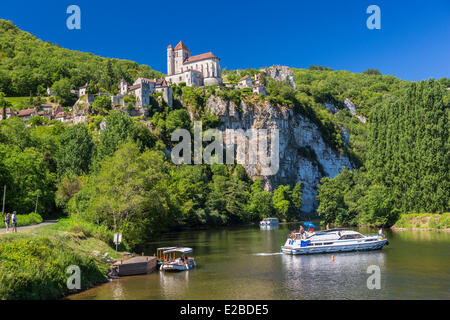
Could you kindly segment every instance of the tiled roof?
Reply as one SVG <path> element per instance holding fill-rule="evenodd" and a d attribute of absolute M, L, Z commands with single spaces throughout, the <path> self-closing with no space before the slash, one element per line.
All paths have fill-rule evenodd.
<path fill-rule="evenodd" d="M 159 86 L 163 87 L 168 86 L 168 85 L 165 79 L 163 78 L 164 79 L 160 79 L 156 81 L 156 85 Z"/>
<path fill-rule="evenodd" d="M 155 80 L 154 79 L 142 78 L 142 80 L 149 82 L 155 82 Z"/>
<path fill-rule="evenodd" d="M 54 111 L 54 113 L 55 115 L 61 112 L 64 112 L 64 110 L 59 104 Z"/>
<path fill-rule="evenodd" d="M 214 58 L 220 60 L 219 58 L 215 56 L 212 52 L 207 52 L 209 53 L 205 53 L 198 55 L 189 57 L 189 58 L 184 61 L 184 63 L 191 63 L 196 61 L 200 61 L 201 60 Z"/>
<path fill-rule="evenodd" d="M 141 84 L 136 84 L 138 85 L 129 86 L 128 89 L 129 91 L 133 91 L 137 89 L 141 88 Z"/>
<path fill-rule="evenodd" d="M 15 116 L 16 112 L 14 111 L 10 108 L 6 108 L 6 114 L 14 114 Z"/>
<path fill-rule="evenodd" d="M 246 76 L 242 78 L 238 81 L 242 81 L 248 78 L 250 78 L 250 80 L 252 79 L 248 76 Z"/>
<path fill-rule="evenodd" d="M 180 41 L 174 49 L 175 50 L 179 50 L 183 49 L 189 51 L 190 53 L 190 51 L 182 41 Z"/>
<path fill-rule="evenodd" d="M 56 114 L 55 118 L 66 118 L 67 114 L 63 111 L 64 112 L 58 112 L 60 113 Z"/>
<path fill-rule="evenodd" d="M 30 108 L 32 109 L 25 109 L 20 111 L 18 115 L 20 117 L 28 116 L 36 112 L 36 109 L 34 108 Z"/>

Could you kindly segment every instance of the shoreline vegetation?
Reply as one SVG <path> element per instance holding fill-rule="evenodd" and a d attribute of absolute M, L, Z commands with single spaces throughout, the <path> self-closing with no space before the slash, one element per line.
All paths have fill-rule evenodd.
<path fill-rule="evenodd" d="M 391 230 L 398 231 L 410 230 L 414 231 L 418 230 L 429 231 L 435 231 L 450 232 L 450 212 L 440 214 L 418 213 L 401 214 L 399 218 L 396 222 L 391 228 Z"/>
<path fill-rule="evenodd" d="M 96 285 L 107 282 L 110 265 L 108 258 L 117 259 L 121 258 L 122 253 L 114 250 L 111 243 L 112 233 L 95 225 L 67 218 L 62 218 L 55 224 L 33 228 L 16 233 L 0 233 L 0 300 L 19 300 L 58 299 L 90 288 Z M 81 290 L 69 290 L 66 283 L 69 275 L 66 271 L 71 264 L 80 267 L 81 279 Z M 129 248 L 122 244 L 118 248 L 123 251 Z"/>

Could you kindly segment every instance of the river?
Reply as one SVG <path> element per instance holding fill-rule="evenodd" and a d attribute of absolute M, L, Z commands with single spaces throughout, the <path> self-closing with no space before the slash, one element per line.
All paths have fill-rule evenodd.
<path fill-rule="evenodd" d="M 194 248 L 194 255 L 198 268 L 188 272 L 174 273 L 157 272 L 147 275 L 127 277 L 118 279 L 69 297 L 69 299 L 450 299 L 450 232 L 416 231 L 384 231 L 391 244 L 378 251 L 342 253 L 334 254 L 334 262 L 331 254 L 321 254 L 302 256 L 292 256 L 280 254 L 280 247 L 285 241 L 288 233 L 300 224 L 280 224 L 280 228 L 273 230 L 262 230 L 257 226 L 236 227 L 223 229 L 182 232 L 165 234 L 160 241 L 149 244 L 146 254 L 153 254 L 156 248 L 162 246 L 185 246 Z M 380 266 L 381 289 L 367 289 L 367 278 L 372 275 L 366 272 L 370 265 Z M 363 233 L 373 233 L 377 230 L 355 229 Z"/>

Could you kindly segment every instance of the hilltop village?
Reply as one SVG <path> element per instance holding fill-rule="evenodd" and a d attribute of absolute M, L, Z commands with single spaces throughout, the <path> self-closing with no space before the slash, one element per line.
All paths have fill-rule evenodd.
<path fill-rule="evenodd" d="M 12 108 L 7 108 L 5 114 L 0 114 L 0 120 L 4 117 L 16 116 L 26 121 L 36 116 L 40 116 L 50 120 L 56 120 L 70 124 L 74 124 L 88 121 L 86 116 L 97 99 L 110 99 L 112 109 L 119 109 L 133 117 L 146 116 L 152 104 L 152 99 L 163 100 L 170 106 L 174 105 L 173 86 L 221 86 L 236 89 L 247 89 L 258 95 L 266 96 L 266 88 L 261 80 L 262 73 L 276 80 L 284 81 L 288 80 L 295 90 L 295 83 L 293 73 L 287 66 L 275 66 L 260 69 L 261 73 L 257 73 L 253 77 L 247 75 L 232 83 L 223 82 L 222 71 L 219 58 L 211 52 L 194 55 L 181 40 L 174 48 L 170 44 L 167 48 L 167 73 L 166 77 L 152 79 L 139 77 L 132 83 L 128 83 L 125 79 L 121 79 L 117 85 L 117 95 L 103 92 L 93 93 L 92 87 L 88 82 L 76 90 L 71 90 L 72 95 L 76 96 L 77 100 L 73 106 L 64 108 L 53 98 L 55 95 L 49 87 L 46 91 L 48 96 L 47 101 L 36 106 L 15 112 Z"/>

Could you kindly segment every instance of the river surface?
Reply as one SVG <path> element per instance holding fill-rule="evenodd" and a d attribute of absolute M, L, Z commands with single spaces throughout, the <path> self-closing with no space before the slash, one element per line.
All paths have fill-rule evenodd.
<path fill-rule="evenodd" d="M 223 229 L 182 232 L 166 234 L 159 241 L 150 244 L 146 254 L 153 255 L 155 248 L 163 246 L 185 246 L 194 248 L 193 254 L 197 263 L 197 269 L 186 272 L 174 273 L 154 272 L 153 274 L 121 278 L 69 297 L 69 299 L 450 299 L 450 232 L 416 231 L 385 231 L 390 245 L 376 251 L 295 256 L 280 254 L 280 246 L 284 244 L 288 233 L 300 224 L 280 224 L 280 228 L 273 230 L 262 230 L 257 226 L 236 227 Z M 367 279 L 372 275 L 366 272 L 370 265 L 380 266 L 381 289 L 367 289 Z M 363 233 L 375 233 L 377 230 L 355 229 Z"/>

